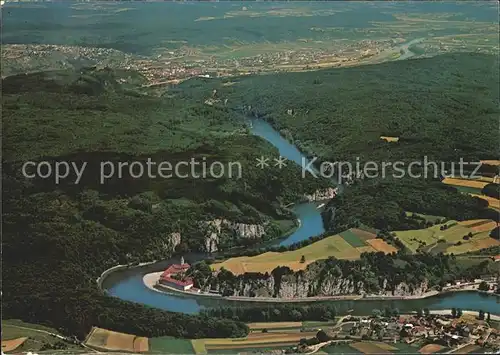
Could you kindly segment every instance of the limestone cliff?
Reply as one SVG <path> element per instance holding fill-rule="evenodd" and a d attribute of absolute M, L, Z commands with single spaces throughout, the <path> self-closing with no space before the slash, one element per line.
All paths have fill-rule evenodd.
<path fill-rule="evenodd" d="M 367 285 L 362 281 L 354 281 L 351 277 L 327 275 L 319 278 L 315 271 L 307 270 L 303 272 L 299 272 L 283 275 L 268 275 L 248 276 L 238 277 L 235 281 L 230 283 L 222 282 L 215 288 L 225 295 L 252 297 L 276 297 L 288 299 L 321 296 L 359 295 L 374 296 L 418 296 L 424 294 L 428 289 L 428 283 L 425 281 L 416 287 L 411 287 L 403 282 L 391 288 L 386 279 L 382 280 L 380 287 L 378 292 L 367 293 Z"/>
<path fill-rule="evenodd" d="M 171 252 L 175 251 L 175 249 L 181 242 L 181 234 L 178 232 L 175 232 L 168 234 L 165 239 L 161 242 L 164 251 L 165 250 Z"/>
<path fill-rule="evenodd" d="M 263 237 L 265 233 L 265 224 L 248 224 L 235 222 L 225 219 L 216 219 L 203 222 L 201 227 L 205 229 L 205 247 L 207 252 L 214 252 L 218 250 L 223 237 L 239 239 L 259 239 Z"/>

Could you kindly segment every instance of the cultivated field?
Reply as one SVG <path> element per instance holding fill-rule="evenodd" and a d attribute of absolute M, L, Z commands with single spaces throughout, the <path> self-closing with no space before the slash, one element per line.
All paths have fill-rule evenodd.
<path fill-rule="evenodd" d="M 48 333 L 60 335 L 60 333 L 55 329 L 40 325 L 21 321 L 21 320 L 10 319 L 8 320 L 2 320 L 2 351 L 8 351 L 3 349 L 4 341 L 12 341 L 7 345 L 11 346 L 16 343 L 12 340 L 21 341 L 18 339 L 24 339 L 21 346 L 17 351 L 28 352 L 26 351 L 38 352 L 44 344 L 53 345 L 62 341 L 61 339 Z M 71 343 L 65 343 L 69 350 L 75 351 L 83 349 L 79 346 Z"/>
<path fill-rule="evenodd" d="M 168 353 L 171 354 L 192 354 L 197 353 L 194 344 L 195 340 L 172 338 L 174 337 L 166 336 L 162 337 L 149 338 L 149 352 L 153 353 L 164 354 Z M 205 353 L 204 347 L 199 347 L 200 353 Z"/>
<path fill-rule="evenodd" d="M 370 239 L 372 240 L 367 240 L 367 244 L 368 243 L 377 251 L 381 251 L 387 254 L 397 252 L 397 249 L 391 245 L 390 245 L 383 240 L 381 239 Z"/>
<path fill-rule="evenodd" d="M 351 229 L 339 234 L 328 237 L 305 247 L 293 251 L 281 252 L 269 252 L 250 257 L 238 257 L 229 259 L 223 262 L 213 264 L 212 269 L 217 270 L 223 267 L 228 270 L 237 275 L 247 272 L 270 272 L 278 266 L 286 266 L 295 271 L 302 270 L 306 268 L 308 264 L 330 257 L 334 257 L 338 259 L 347 259 L 351 260 L 358 259 L 363 252 L 371 252 L 382 251 L 386 253 L 397 252 L 396 248 L 391 246 L 381 239 L 373 239 L 377 236 L 370 232 L 359 229 Z M 305 262 L 299 262 L 304 255 Z"/>
<path fill-rule="evenodd" d="M 392 351 L 397 350 L 399 350 L 398 349 L 387 344 L 379 342 L 358 342 L 350 344 L 351 347 L 365 354 L 390 354 L 392 349 Z"/>
<path fill-rule="evenodd" d="M 303 338 L 311 338 L 316 336 L 316 332 L 294 332 L 290 333 L 284 332 L 271 332 L 269 333 L 251 333 L 245 338 L 239 338 L 235 339 L 229 338 L 222 339 L 201 339 L 197 342 L 199 348 L 199 343 L 203 340 L 204 345 L 206 350 L 238 349 L 257 348 L 262 348 L 280 346 L 288 346 L 295 345 Z"/>
<path fill-rule="evenodd" d="M 258 322 L 254 323 L 249 323 L 247 324 L 250 329 L 250 330 L 263 329 L 278 329 L 293 328 L 302 327 L 302 322 Z"/>
<path fill-rule="evenodd" d="M 9 340 L 2 340 L 1 349 L 2 347 L 2 353 L 16 350 L 19 347 L 29 338 L 25 337 L 20 337 L 22 338 L 18 338 Z"/>
<path fill-rule="evenodd" d="M 425 229 L 404 231 L 395 231 L 396 235 L 405 245 L 409 249 L 415 253 L 420 247 L 429 252 L 439 252 L 459 254 L 478 250 L 492 246 L 500 245 L 500 241 L 494 239 L 489 236 L 490 231 L 496 227 L 496 221 L 486 220 L 471 220 L 459 222 L 455 221 L 449 221 L 444 224 L 439 224 Z M 448 228 L 441 230 L 440 227 L 447 224 Z M 473 237 L 468 237 L 471 233 Z"/>
<path fill-rule="evenodd" d="M 148 338 L 135 336 L 135 335 L 111 331 L 106 329 L 93 327 L 85 342 L 86 345 L 100 350 L 115 351 L 142 352 L 147 352 L 149 349 L 149 345 Z"/>

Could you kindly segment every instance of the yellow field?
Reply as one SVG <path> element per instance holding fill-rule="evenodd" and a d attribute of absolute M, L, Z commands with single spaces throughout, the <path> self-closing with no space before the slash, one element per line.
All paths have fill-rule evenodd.
<path fill-rule="evenodd" d="M 477 188 L 481 189 L 488 184 L 488 182 L 477 180 L 472 180 L 453 178 L 445 178 L 442 182 L 449 185 L 461 186 L 468 187 Z"/>
<path fill-rule="evenodd" d="M 257 322 L 253 323 L 249 323 L 247 324 L 250 329 L 263 329 L 282 328 L 295 328 L 300 327 L 302 326 L 302 322 Z"/>
<path fill-rule="evenodd" d="M 481 176 L 479 179 L 480 181 L 484 181 L 489 183 L 493 183 L 494 179 L 493 177 Z"/>
<path fill-rule="evenodd" d="M 142 352 L 147 352 L 149 349 L 149 343 L 148 338 L 143 337 L 139 337 L 129 334 L 116 332 L 101 328 L 93 327 L 85 342 L 87 346 L 96 348 L 100 350 L 115 351 Z"/>
<path fill-rule="evenodd" d="M 441 224 L 424 229 L 404 231 L 395 231 L 396 235 L 405 245 L 409 249 L 414 252 L 420 247 L 420 241 L 425 242 L 427 246 L 434 245 L 440 240 L 453 244 L 460 242 L 462 245 L 452 245 L 447 247 L 446 253 L 450 253 L 459 254 L 479 250 L 491 246 L 500 245 L 499 241 L 489 237 L 489 232 L 496 226 L 496 222 L 489 220 L 470 220 L 462 222 L 449 221 L 445 224 L 449 225 L 456 224 L 444 230 L 440 230 Z M 470 233 L 474 236 L 468 240 L 462 238 Z"/>
<path fill-rule="evenodd" d="M 26 337 L 22 337 L 18 338 L 9 340 L 3 340 L 2 338 L 1 346 L 2 352 L 7 352 L 15 350 L 23 344 L 28 338 Z"/>
<path fill-rule="evenodd" d="M 369 253 L 380 251 L 371 246 L 367 246 L 363 247 L 359 247 L 355 249 L 361 254 L 362 253 L 368 252 Z M 367 241 L 365 242 L 370 242 L 368 241 Z"/>
<path fill-rule="evenodd" d="M 496 209 L 500 209 L 500 200 L 489 196 L 484 195 L 472 194 L 470 195 L 484 200 L 488 202 L 489 206 L 494 208 Z"/>
<path fill-rule="evenodd" d="M 380 136 L 380 139 L 384 140 L 388 142 L 397 142 L 399 141 L 399 137 L 384 136 Z"/>
<path fill-rule="evenodd" d="M 496 166 L 499 166 L 500 164 L 500 160 L 480 160 L 481 164 Z"/>
<path fill-rule="evenodd" d="M 276 252 L 269 252 L 251 257 L 241 257 L 231 258 L 223 262 L 213 264 L 212 267 L 216 271 L 223 267 L 236 275 L 242 274 L 246 272 L 260 272 L 262 273 L 269 272 L 279 266 L 287 266 L 294 271 L 306 269 L 307 265 L 317 260 L 326 259 L 331 256 L 340 259 L 359 259 L 361 252 L 348 243 L 339 235 L 335 235 L 326 238 L 300 249 L 280 253 Z M 302 256 L 304 256 L 305 262 L 300 262 Z"/>
<path fill-rule="evenodd" d="M 383 240 L 381 239 L 370 239 L 365 241 L 370 244 L 376 251 L 381 251 L 387 254 L 397 252 L 396 248 L 390 245 Z"/>

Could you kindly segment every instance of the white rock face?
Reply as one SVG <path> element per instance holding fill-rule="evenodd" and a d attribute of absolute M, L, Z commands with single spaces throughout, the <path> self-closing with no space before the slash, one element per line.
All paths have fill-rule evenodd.
<path fill-rule="evenodd" d="M 174 250 L 181 242 L 181 234 L 178 232 L 174 232 L 169 235 L 169 240 L 171 249 Z"/>
<path fill-rule="evenodd" d="M 161 247 L 164 250 L 171 252 L 175 250 L 175 249 L 181 242 L 181 234 L 178 232 L 175 232 L 168 234 L 162 242 L 161 240 Z"/>
<path fill-rule="evenodd" d="M 324 189 L 317 190 L 311 195 L 305 195 L 305 198 L 310 202 L 328 200 L 333 198 L 337 195 L 338 189 L 339 188 L 330 188 L 332 187 Z"/>
<path fill-rule="evenodd" d="M 215 219 L 213 220 L 204 222 L 204 228 L 206 228 L 206 233 L 205 246 L 207 252 L 213 252 L 217 251 L 222 233 L 236 238 L 253 239 L 260 239 L 265 233 L 265 229 L 263 224 L 248 224 L 233 222 L 226 219 Z"/>

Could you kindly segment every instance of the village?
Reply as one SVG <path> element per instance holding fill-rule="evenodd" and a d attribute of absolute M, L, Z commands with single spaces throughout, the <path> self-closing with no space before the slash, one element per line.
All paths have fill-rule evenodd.
<path fill-rule="evenodd" d="M 99 48 L 77 46 L 57 45 L 21 44 L 5 45 L 2 52 L 2 60 L 4 64 L 2 71 L 2 77 L 10 75 L 35 71 L 40 68 L 63 69 L 82 66 L 110 67 L 118 69 L 133 70 L 140 72 L 147 80 L 146 86 L 152 86 L 174 84 L 193 77 L 229 77 L 237 75 L 246 75 L 264 72 L 305 70 L 326 67 L 332 67 L 355 64 L 357 60 L 364 59 L 380 53 L 397 45 L 398 41 L 394 39 L 388 40 L 363 40 L 346 44 L 340 43 L 333 48 L 323 49 L 302 48 L 298 43 L 295 49 L 269 51 L 259 54 L 227 59 L 219 58 L 215 55 L 205 55 L 199 50 L 186 46 L 175 49 L 159 51 L 149 56 L 132 54 L 109 48 Z"/>
<path fill-rule="evenodd" d="M 302 339 L 297 347 L 292 348 L 292 352 L 307 353 L 313 353 L 324 347 L 336 346 L 343 344 L 362 352 L 369 353 L 383 352 L 394 344 L 396 348 L 400 348 L 401 344 L 406 344 L 408 350 L 414 348 L 412 352 L 427 353 L 498 353 L 500 349 L 500 334 L 499 325 L 500 317 L 488 313 L 464 311 L 457 309 L 439 311 L 419 310 L 412 314 L 399 315 L 396 311 L 386 309 L 385 311 L 373 310 L 372 316 L 358 317 L 349 315 L 341 318 L 337 326 L 330 329 L 319 330 L 315 339 Z"/>

